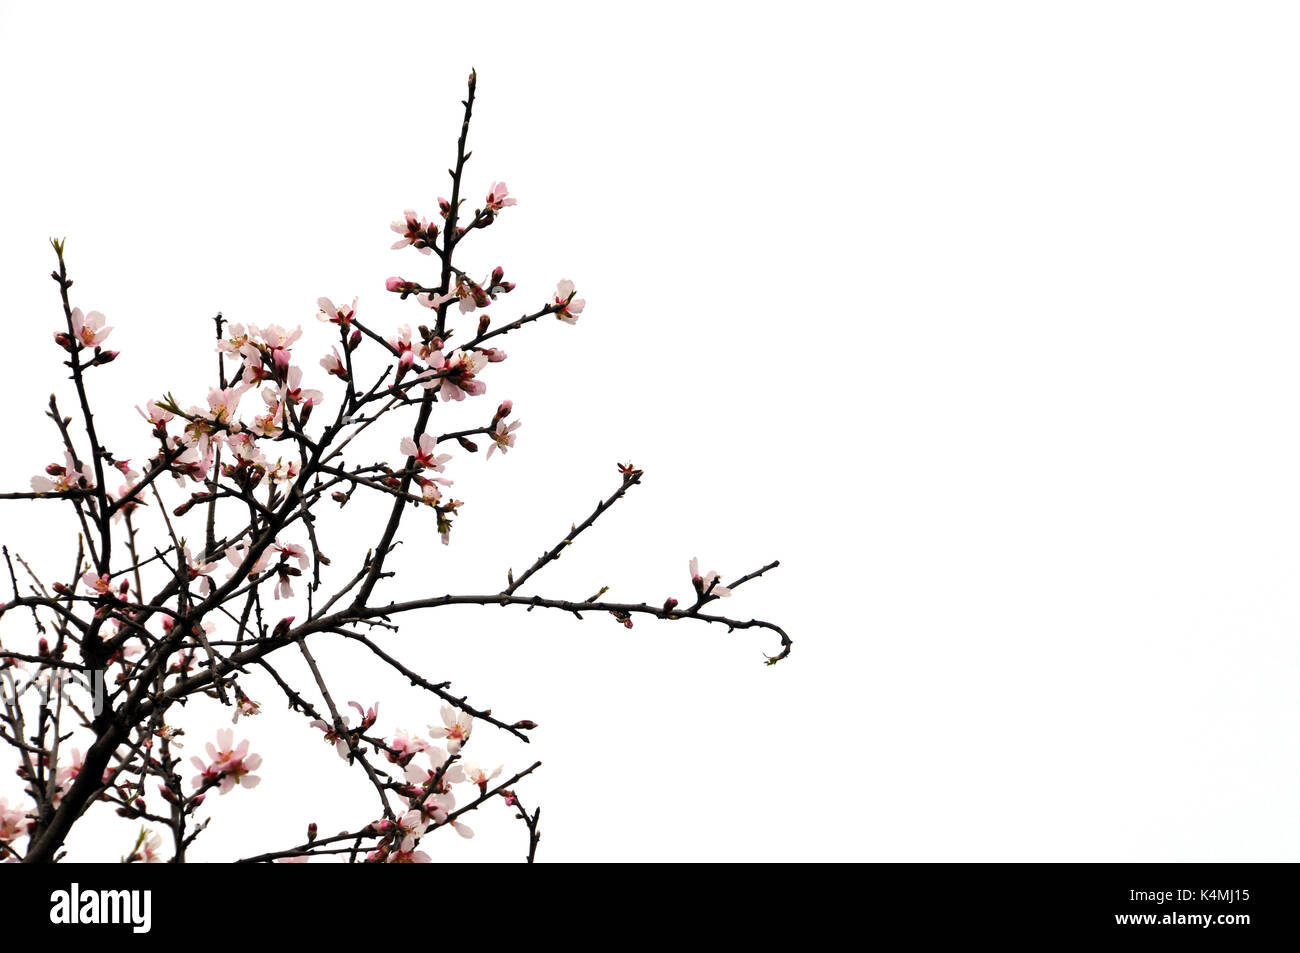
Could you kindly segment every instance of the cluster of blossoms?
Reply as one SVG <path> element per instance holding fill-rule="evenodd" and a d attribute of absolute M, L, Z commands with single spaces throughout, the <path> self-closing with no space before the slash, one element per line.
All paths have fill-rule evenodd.
<path fill-rule="evenodd" d="M 474 831 L 456 816 L 457 802 L 454 785 L 471 785 L 479 797 L 487 797 L 489 783 L 501 773 L 502 766 L 486 769 L 460 758 L 460 752 L 469 739 L 473 723 L 472 717 L 447 704 L 441 710 L 442 724 L 427 726 L 430 737 L 444 740 L 445 749 L 399 729 L 392 741 L 375 746 L 389 761 L 403 768 L 405 783 L 398 790 L 408 809 L 396 822 L 378 820 L 370 828 L 382 836 L 381 842 L 367 857 L 368 862 L 405 863 L 428 863 L 430 855 L 416 848 L 426 831 L 439 826 L 451 826 L 461 837 L 472 838 Z"/>
<path fill-rule="evenodd" d="M 197 789 L 217 786 L 223 796 L 238 785 L 247 788 L 254 788 L 260 781 L 260 777 L 251 773 L 259 768 L 262 762 L 261 755 L 249 753 L 250 742 L 246 739 L 235 745 L 233 731 L 227 727 L 218 731 L 216 745 L 210 742 L 205 746 L 210 760 L 206 763 L 197 756 L 191 758 L 191 763 L 201 772 L 192 779 L 192 786 Z"/>

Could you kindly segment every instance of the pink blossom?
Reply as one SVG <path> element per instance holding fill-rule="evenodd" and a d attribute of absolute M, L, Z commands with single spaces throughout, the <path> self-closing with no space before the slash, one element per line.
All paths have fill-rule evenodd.
<path fill-rule="evenodd" d="M 321 359 L 320 364 L 328 374 L 336 376 L 345 381 L 348 380 L 348 374 L 344 360 L 339 354 L 335 346 L 330 354 Z"/>
<path fill-rule="evenodd" d="M 131 495 L 136 488 L 136 484 L 130 483 L 122 485 L 117 494 L 119 503 L 113 514 L 112 520 L 117 523 L 124 515 L 128 515 L 144 504 L 140 499 L 141 493 Z"/>
<path fill-rule="evenodd" d="M 162 838 L 158 833 L 142 829 L 138 837 L 136 846 L 129 861 L 148 863 L 162 863 L 163 859 L 160 853 L 162 846 Z"/>
<path fill-rule="evenodd" d="M 178 483 L 183 484 L 186 476 L 198 483 L 205 480 L 213 462 L 213 456 L 206 431 L 199 431 L 197 438 L 198 442 L 190 446 L 171 463 L 173 474 Z M 187 436 L 191 436 L 187 427 Z"/>
<path fill-rule="evenodd" d="M 289 349 L 303 334 L 301 326 L 290 332 L 278 325 L 270 325 L 262 329 L 252 328 L 253 333 L 260 337 L 267 348 L 271 350 L 282 349 Z"/>
<path fill-rule="evenodd" d="M 377 721 L 378 702 L 368 708 L 363 708 L 361 704 L 355 701 L 349 701 L 349 706 L 356 709 L 360 715 L 362 720 L 357 730 L 362 731 L 367 731 Z"/>
<path fill-rule="evenodd" d="M 250 773 L 262 765 L 261 755 L 249 754 L 249 742 L 246 738 L 236 746 L 232 729 L 222 727 L 217 734 L 217 744 L 207 743 L 206 748 L 210 761 L 207 765 L 197 756 L 190 760 L 201 772 L 191 780 L 195 788 L 202 787 L 206 781 L 215 780 L 220 788 L 220 793 L 224 795 L 238 785 L 248 788 L 255 787 L 260 781 L 259 777 Z"/>
<path fill-rule="evenodd" d="M 277 399 L 273 399 L 266 414 L 254 415 L 249 428 L 255 436 L 274 438 L 284 431 L 281 423 L 283 416 L 283 407 Z M 264 400 L 266 395 L 264 391 Z"/>
<path fill-rule="evenodd" d="M 232 323 L 227 325 L 227 337 L 218 342 L 217 348 L 219 352 L 233 356 L 241 356 L 244 350 L 250 343 L 251 334 L 242 323 Z"/>
<path fill-rule="evenodd" d="M 227 558 L 237 569 L 243 565 L 249 554 L 249 545 L 243 542 L 232 544 L 225 552 Z M 269 547 L 261 553 L 256 561 L 247 571 L 247 578 L 254 579 L 265 572 L 274 555 L 273 550 Z"/>
<path fill-rule="evenodd" d="M 463 762 L 462 766 L 465 780 L 478 786 L 482 794 L 486 794 L 489 782 L 500 774 L 503 766 L 498 766 L 489 772 L 472 762 Z"/>
<path fill-rule="evenodd" d="M 399 360 L 395 381 L 400 381 L 413 366 L 415 356 L 410 325 L 403 325 L 397 329 L 397 333 L 395 337 L 388 339 L 388 344 L 397 352 Z"/>
<path fill-rule="evenodd" d="M 430 363 L 441 376 L 429 379 L 424 386 L 430 389 L 438 389 L 440 400 L 462 400 L 468 395 L 477 396 L 486 392 L 486 384 L 477 380 L 475 376 L 488 362 L 487 357 L 480 352 L 466 352 L 458 349 L 448 358 L 444 358 L 439 352 Z"/>
<path fill-rule="evenodd" d="M 503 454 L 507 452 L 508 448 L 514 446 L 516 438 L 513 432 L 521 426 L 521 421 L 517 420 L 507 425 L 504 419 L 497 420 L 495 429 L 489 436 L 492 442 L 488 447 L 485 458 L 490 458 L 494 450 L 499 448 Z"/>
<path fill-rule="evenodd" d="M 413 210 L 408 209 L 403 212 L 403 221 L 391 223 L 391 229 L 401 237 L 390 247 L 395 250 L 411 245 L 417 248 L 422 254 L 430 254 L 432 247 L 432 242 L 438 231 L 437 226 L 432 226 L 425 220 L 419 218 Z"/>
<path fill-rule="evenodd" d="M 426 852 L 417 850 L 405 851 L 399 849 L 388 854 L 387 863 L 430 863 L 431 859 Z"/>
<path fill-rule="evenodd" d="M 10 807 L 7 798 L 0 798 L 0 843 L 9 843 L 25 835 L 28 821 L 26 813 L 17 807 Z"/>
<path fill-rule="evenodd" d="M 218 563 L 195 561 L 192 557 L 188 546 L 185 546 L 183 552 L 188 577 L 190 581 L 201 579 L 200 592 L 205 598 L 212 593 L 214 585 L 210 575 L 217 567 Z"/>
<path fill-rule="evenodd" d="M 282 544 L 277 541 L 269 547 L 269 551 L 280 553 L 283 562 L 292 559 L 298 560 L 300 569 L 306 569 L 309 564 L 309 558 L 306 549 L 298 544 L 288 543 Z"/>
<path fill-rule="evenodd" d="M 273 463 L 268 463 L 266 470 L 266 478 L 270 484 L 287 484 L 293 482 L 298 477 L 298 466 L 297 461 L 278 459 Z"/>
<path fill-rule="evenodd" d="M 299 366 L 289 367 L 283 379 L 284 383 L 278 388 L 268 387 L 263 389 L 262 396 L 268 406 L 277 407 L 282 401 L 294 405 L 310 403 L 317 404 L 325 398 L 322 391 L 314 389 L 305 389 L 301 387 L 302 370 Z"/>
<path fill-rule="evenodd" d="M 491 187 L 486 200 L 486 209 L 495 214 L 505 207 L 516 205 L 516 199 L 510 197 L 505 182 L 494 182 Z"/>
<path fill-rule="evenodd" d="M 321 296 L 318 300 L 319 313 L 318 319 L 339 325 L 342 329 L 347 329 L 354 318 L 358 299 L 354 298 L 350 306 L 336 307 L 330 298 Z"/>
<path fill-rule="evenodd" d="M 234 707 L 235 711 L 231 722 L 236 723 L 241 716 L 252 717 L 260 714 L 260 704 L 240 693 Z"/>
<path fill-rule="evenodd" d="M 404 729 L 397 729 L 393 737 L 387 744 L 388 750 L 384 751 L 385 756 L 390 762 L 397 763 L 422 751 L 428 750 L 429 744 L 417 736 L 412 736 Z"/>
<path fill-rule="evenodd" d="M 174 414 L 162 408 L 153 400 L 149 400 L 146 404 L 147 412 L 136 406 L 137 411 L 157 429 L 163 429 L 166 423 L 174 419 Z"/>
<path fill-rule="evenodd" d="M 52 480 L 45 476 L 36 476 L 31 479 L 31 485 L 34 491 L 42 493 L 61 492 L 77 489 L 92 489 L 94 485 L 90 471 L 86 466 L 78 467 L 75 459 L 70 452 L 65 451 L 65 464 L 50 464 L 45 468 Z"/>
<path fill-rule="evenodd" d="M 429 733 L 431 737 L 447 739 L 448 750 L 453 754 L 457 753 L 469 737 L 472 730 L 473 720 L 470 715 L 450 705 L 443 705 L 440 712 L 443 726 L 432 725 L 428 726 Z"/>
<path fill-rule="evenodd" d="M 438 781 L 438 785 L 434 790 L 435 794 L 444 792 L 450 784 L 459 783 L 464 780 L 463 766 L 459 763 L 453 764 L 444 771 L 443 767 L 447 762 L 449 754 L 441 748 L 426 745 L 424 750 L 429 761 L 429 767 L 425 767 L 414 762 L 408 763 L 404 769 L 404 775 L 408 783 L 422 792 Z"/>
<path fill-rule="evenodd" d="M 74 338 L 84 347 L 97 347 L 105 340 L 111 331 L 112 327 L 105 327 L 105 317 L 101 312 L 93 311 L 84 316 L 80 308 L 74 308 L 71 314 L 71 320 Z"/>
<path fill-rule="evenodd" d="M 224 425 L 234 431 L 241 429 L 239 423 L 235 418 L 238 405 L 243 395 L 249 388 L 248 383 L 224 388 L 210 388 L 207 399 L 209 407 L 207 418 L 215 423 Z"/>
<path fill-rule="evenodd" d="M 431 506 L 436 506 L 442 501 L 441 490 L 437 484 L 440 482 L 445 485 L 451 481 L 443 480 L 437 478 L 429 479 L 417 475 L 416 480 L 419 484 L 421 488 L 421 494 L 424 502 Z"/>
<path fill-rule="evenodd" d="M 585 299 L 574 299 L 575 287 L 572 281 L 566 279 L 558 282 L 553 304 L 559 309 L 556 313 L 557 319 L 574 325 L 585 307 Z"/>
<path fill-rule="evenodd" d="M 490 306 L 491 298 L 476 282 L 466 277 L 461 277 L 457 282 L 453 290 L 459 301 L 459 310 L 463 313 L 472 312 L 477 308 Z"/>
<path fill-rule="evenodd" d="M 337 730 L 335 726 L 321 719 L 314 719 L 309 725 L 322 731 L 327 742 L 333 744 L 338 755 L 345 760 L 349 759 L 351 748 L 348 739 L 349 716 L 339 716 L 342 724 L 342 730 Z"/>
<path fill-rule="evenodd" d="M 439 307 L 443 304 L 456 299 L 458 296 L 454 293 L 450 292 L 445 294 L 422 293 L 416 296 L 416 300 L 424 307 L 434 309 Z"/>
<path fill-rule="evenodd" d="M 399 450 L 408 457 L 413 458 L 417 467 L 422 468 L 429 468 L 442 473 L 445 469 L 445 463 L 451 459 L 451 454 L 435 454 L 437 440 L 433 435 L 426 433 L 420 436 L 418 445 L 411 437 L 402 437 L 399 446 Z"/>
<path fill-rule="evenodd" d="M 702 577 L 698 570 L 698 558 L 691 558 L 689 566 L 693 584 L 698 594 L 725 597 L 731 596 L 731 590 L 719 583 L 719 574 L 715 571 L 711 570 Z"/>
<path fill-rule="evenodd" d="M 71 751 L 71 758 L 65 765 L 59 768 L 55 775 L 56 793 L 60 797 L 68 791 L 79 774 L 84 764 L 84 756 L 79 749 L 74 747 Z"/>
<path fill-rule="evenodd" d="M 100 595 L 114 595 L 114 588 L 110 576 L 106 574 L 101 575 L 97 575 L 92 571 L 88 571 L 82 576 L 82 581 L 85 586 L 92 591 Z"/>

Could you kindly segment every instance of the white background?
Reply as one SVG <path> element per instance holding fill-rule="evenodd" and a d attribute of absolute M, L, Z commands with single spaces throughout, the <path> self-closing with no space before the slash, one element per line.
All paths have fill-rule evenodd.
<path fill-rule="evenodd" d="M 139 459 L 149 439 L 132 406 L 167 389 L 200 402 L 211 370 L 211 316 L 306 327 L 299 353 L 311 376 L 330 336 L 314 319 L 316 297 L 360 298 L 360 316 L 384 331 L 428 313 L 381 291 L 388 274 L 432 279 L 430 259 L 389 249 L 388 223 L 409 206 L 431 217 L 447 187 L 467 72 L 481 77 L 467 178 L 471 201 L 503 178 L 520 203 L 462 247 L 471 271 L 503 264 L 520 289 L 492 312 L 504 321 L 542 304 L 558 279 L 572 277 L 589 306 L 576 328 L 549 321 L 504 339 L 511 360 L 489 369 L 487 398 L 448 410 L 448 428 L 476 425 L 505 396 L 525 423 L 508 458 L 458 455 L 448 471 L 467 506 L 447 549 L 413 518 L 387 597 L 499 588 L 618 484 L 615 461 L 633 459 L 646 479 L 529 590 L 578 599 L 605 585 L 630 602 L 686 596 L 691 555 L 730 578 L 779 557 L 782 568 L 740 590 L 725 609 L 783 623 L 797 642 L 787 662 L 764 668 L 769 638 L 708 627 L 477 608 L 410 617 L 391 650 L 501 715 L 540 723 L 528 747 L 482 725 L 470 749 L 508 772 L 544 760 L 520 793 L 543 808 L 542 859 L 1293 860 L 1297 852 L 1300 479 L 1295 261 L 1300 248 L 1297 15 L 1289 3 L 427 4 L 0 4 L 0 272 L 4 293 L 0 486 L 18 490 L 59 452 L 43 407 L 52 386 L 73 407 L 50 336 L 61 322 L 47 236 L 66 235 L 76 304 L 108 314 L 121 359 L 92 380 L 111 447 Z M 238 727 L 266 757 L 261 788 L 228 794 L 194 856 L 216 860 L 296 843 L 308 818 L 329 832 L 373 817 L 373 796 L 262 681 L 248 680 L 267 713 Z M 435 721 L 437 708 L 348 651 L 319 650 L 340 699 L 381 700 L 381 731 Z M 66 526 L 54 505 L 4 504 L 1 536 L 54 579 L 69 576 Z M 496 804 L 471 819 L 480 836 L 427 844 L 438 859 L 518 859 L 524 831 Z M 133 829 L 104 812 L 101 832 L 73 838 L 73 857 L 120 856 Z M 347 576 L 373 532 L 353 520 L 323 542 Z M 180 714 L 195 749 L 227 715 L 206 701 Z M 12 615 L 0 624 L 7 645 L 26 638 Z"/>

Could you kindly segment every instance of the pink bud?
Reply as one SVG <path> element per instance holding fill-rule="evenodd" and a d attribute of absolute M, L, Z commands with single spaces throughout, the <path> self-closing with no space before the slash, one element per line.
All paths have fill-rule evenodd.
<path fill-rule="evenodd" d="M 414 359 L 414 353 L 408 350 L 402 352 L 399 358 L 397 372 L 394 380 L 394 384 L 400 382 L 413 365 Z"/>
<path fill-rule="evenodd" d="M 403 278 L 395 276 L 387 278 L 385 285 L 387 291 L 392 292 L 399 292 L 408 287 L 409 283 Z"/>

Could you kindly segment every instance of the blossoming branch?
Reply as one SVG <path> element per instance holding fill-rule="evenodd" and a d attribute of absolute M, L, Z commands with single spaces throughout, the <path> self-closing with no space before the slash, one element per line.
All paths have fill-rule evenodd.
<path fill-rule="evenodd" d="M 0 495 L 23 507 L 67 506 L 79 525 L 73 573 L 49 584 L 19 554 L 2 549 L 12 597 L 0 605 L 0 737 L 16 761 L 24 792 L 16 802 L 0 798 L 0 858 L 31 863 L 58 860 L 71 829 L 103 802 L 133 825 L 123 833 L 124 862 L 180 861 L 212 822 L 212 801 L 253 789 L 270 765 L 252 750 L 251 726 L 270 692 L 279 696 L 332 752 L 362 774 L 374 791 L 374 811 L 340 834 L 324 836 L 309 822 L 302 836 L 242 860 L 299 862 L 312 858 L 381 862 L 426 862 L 433 836 L 445 827 L 470 838 L 469 813 L 500 802 L 525 825 L 530 862 L 538 849 L 540 811 L 524 808 L 517 787 L 541 762 L 506 771 L 468 761 L 466 751 L 480 724 L 528 743 L 534 721 L 499 717 L 404 664 L 390 644 L 404 615 L 452 605 L 495 605 L 595 614 L 631 629 L 638 617 L 768 631 L 777 643 L 769 664 L 788 656 L 792 641 L 777 624 L 708 612 L 775 562 L 728 582 L 689 559 L 690 596 L 628 603 L 605 600 L 605 589 L 580 600 L 520 591 L 643 478 L 641 469 L 622 463 L 611 494 L 520 574 L 505 570 L 506 587 L 476 593 L 377 598 L 403 523 L 422 511 L 429 531 L 450 546 L 462 502 L 451 489 L 482 444 L 487 458 L 515 449 L 521 426 L 512 400 L 484 403 L 503 336 L 550 318 L 574 326 L 586 313 L 574 281 L 560 280 L 541 304 L 502 324 L 487 314 L 517 290 L 500 265 L 486 271 L 461 268 L 461 247 L 473 232 L 494 226 L 516 202 L 504 182 L 493 181 L 476 208 L 464 196 L 467 139 L 477 81 L 471 72 L 449 190 L 432 219 L 408 209 L 392 226 L 395 249 L 412 249 L 433 266 L 427 278 L 389 277 L 384 287 L 421 315 L 414 327 L 375 325 L 358 304 L 321 297 L 310 328 L 229 323 L 217 315 L 215 379 L 202 401 L 187 400 L 171 391 L 140 396 L 141 449 L 127 453 L 100 440 L 92 407 L 92 383 L 119 355 L 106 347 L 113 330 L 102 313 L 73 305 L 64 241 L 53 240 L 64 322 L 53 338 L 70 373 L 76 409 L 67 416 L 53 395 L 47 407 L 55 438 L 29 488 Z M 343 639 L 429 697 L 432 715 L 423 734 L 381 724 L 379 703 L 338 702 L 338 672 L 327 673 L 311 649 L 325 639 Z M 369 548 L 346 555 L 347 581 L 327 588 L 321 571 L 343 557 L 325 556 L 323 512 L 347 506 L 358 493 L 383 499 L 387 514 Z M 199 696 L 227 707 L 233 723 L 187 758 L 183 755 L 187 701 Z M 382 420 L 396 421 L 405 435 L 388 446 L 389 463 L 355 460 L 356 439 Z M 295 687 L 281 669 L 284 652 L 304 660 L 311 684 Z M 456 430 L 447 413 L 462 403 L 476 419 Z"/>

